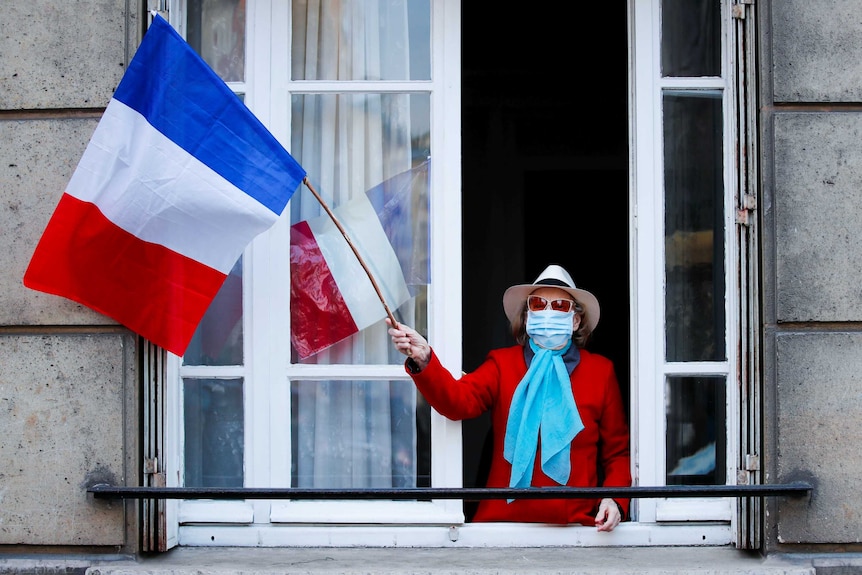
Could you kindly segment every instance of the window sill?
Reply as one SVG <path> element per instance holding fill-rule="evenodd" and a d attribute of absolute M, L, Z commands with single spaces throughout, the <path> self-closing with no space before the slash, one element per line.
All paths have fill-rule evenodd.
<path fill-rule="evenodd" d="M 625 522 L 610 533 L 600 533 L 593 527 L 571 525 L 565 526 L 519 523 L 475 523 L 460 525 L 417 526 L 369 525 L 332 525 L 310 524 L 296 525 L 254 524 L 242 526 L 234 525 L 181 525 L 179 533 L 179 544 L 185 546 L 217 547 L 222 546 L 251 547 L 375 547 L 379 548 L 396 547 L 463 548 L 492 547 L 504 548 L 511 547 L 529 548 L 546 547 L 648 547 L 671 546 L 728 546 L 735 540 L 729 523 L 706 523 L 679 525 L 663 525 Z"/>

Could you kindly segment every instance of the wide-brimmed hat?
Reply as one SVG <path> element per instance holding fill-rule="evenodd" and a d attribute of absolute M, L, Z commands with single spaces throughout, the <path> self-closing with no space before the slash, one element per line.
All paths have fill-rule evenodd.
<path fill-rule="evenodd" d="M 540 287 L 553 287 L 561 289 L 569 293 L 585 309 L 585 323 L 590 331 L 594 331 L 600 316 L 600 306 L 595 296 L 588 291 L 577 288 L 570 274 L 561 266 L 552 264 L 545 269 L 532 284 L 522 284 L 509 287 L 503 295 L 503 304 L 504 310 L 510 322 L 514 321 L 523 310 L 527 296 Z"/>

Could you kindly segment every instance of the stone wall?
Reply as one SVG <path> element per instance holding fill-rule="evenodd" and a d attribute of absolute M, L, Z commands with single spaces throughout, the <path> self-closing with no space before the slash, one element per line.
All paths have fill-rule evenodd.
<path fill-rule="evenodd" d="M 25 549 L 66 548 L 131 551 L 136 550 L 136 503 L 99 502 L 86 495 L 86 486 L 96 482 L 140 484 L 137 436 L 138 414 L 134 336 L 105 317 L 62 298 L 29 290 L 20 283 L 30 256 L 142 34 L 143 0 L 28 1 L 4 3 L 0 27 L 0 250 L 3 271 L 0 280 L 0 546 Z M 855 499 L 860 471 L 862 396 L 862 212 L 862 14 L 858 0 L 758 1 L 762 188 L 758 190 L 763 242 L 764 332 L 764 480 L 773 484 L 806 478 L 816 486 L 810 499 L 770 498 L 765 508 L 767 551 L 861 550 L 862 517 Z"/>
<path fill-rule="evenodd" d="M 765 476 L 767 482 L 812 481 L 813 496 L 800 500 L 778 498 L 767 505 L 768 550 L 834 551 L 859 550 L 862 519 L 856 495 L 862 459 L 860 452 L 862 401 L 862 243 L 862 106 L 862 7 L 857 0 L 786 0 L 759 3 L 761 47 L 761 94 L 763 186 L 760 205 L 763 213 L 765 316 Z"/>
<path fill-rule="evenodd" d="M 135 376 L 135 336 L 108 318 L 65 299 L 25 288 L 21 282 L 29 259 L 114 90 L 139 39 L 142 9 L 138 2 L 123 0 L 86 0 L 71 2 L 35 0 L 4 3 L 0 22 L 0 268 L 0 374 L 0 546 L 36 552 L 55 549 L 135 551 L 135 502 L 93 500 L 85 488 L 99 482 L 139 484 L 138 410 Z"/>

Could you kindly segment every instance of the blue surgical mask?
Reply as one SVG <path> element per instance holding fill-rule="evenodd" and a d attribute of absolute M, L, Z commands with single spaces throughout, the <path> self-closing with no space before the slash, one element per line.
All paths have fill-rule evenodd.
<path fill-rule="evenodd" d="M 543 310 L 541 311 L 527 311 L 526 332 L 537 345 L 547 349 L 558 349 L 565 345 L 573 335 L 573 324 L 574 310 L 569 312 L 562 312 L 551 310 Z"/>

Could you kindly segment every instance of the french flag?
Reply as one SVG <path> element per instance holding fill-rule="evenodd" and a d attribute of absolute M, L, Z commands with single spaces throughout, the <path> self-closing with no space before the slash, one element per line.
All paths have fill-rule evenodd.
<path fill-rule="evenodd" d="M 241 254 L 253 238 L 273 225 L 305 176 L 305 171 L 229 88 L 161 16 L 156 16 L 108 105 L 37 246 L 23 279 L 25 286 L 73 300 L 114 319 L 154 343 L 180 356 L 184 353 L 199 322 Z"/>
<path fill-rule="evenodd" d="M 370 279 L 340 231 L 327 214 L 316 218 L 301 221 L 291 226 L 290 262 L 291 266 L 291 341 L 299 359 L 305 359 L 326 349 L 385 318 L 386 312 Z M 416 210 L 423 210 L 427 215 L 429 160 L 402 172 L 332 210 L 359 253 L 375 280 L 387 305 L 394 310 L 414 295 L 414 286 L 430 283 L 427 237 L 417 234 L 421 226 L 413 226 Z"/>

